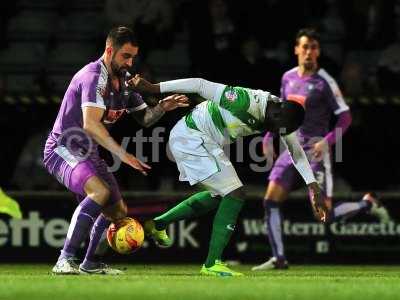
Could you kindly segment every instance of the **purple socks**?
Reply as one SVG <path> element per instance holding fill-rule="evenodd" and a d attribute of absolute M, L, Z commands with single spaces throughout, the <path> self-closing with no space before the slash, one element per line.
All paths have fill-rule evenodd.
<path fill-rule="evenodd" d="M 93 263 L 96 264 L 98 263 L 98 259 L 96 254 L 96 250 L 98 245 L 101 240 L 103 234 L 110 224 L 112 222 L 108 220 L 101 214 L 100 214 L 97 219 L 92 228 L 90 235 L 90 240 L 89 244 L 84 261 L 83 260 L 82 266 L 86 269 L 90 269 L 93 267 Z"/>
<path fill-rule="evenodd" d="M 282 235 L 282 219 L 279 204 L 273 201 L 265 199 L 264 201 L 265 209 L 265 220 L 267 228 L 267 233 L 273 256 L 279 259 L 285 259 L 284 250 L 283 240 Z"/>
<path fill-rule="evenodd" d="M 75 211 L 72 217 L 65 242 L 62 250 L 59 259 L 63 258 L 74 257 L 77 250 L 86 239 L 95 221 L 98 217 L 101 211 L 102 206 L 98 204 L 87 196 L 78 206 Z"/>

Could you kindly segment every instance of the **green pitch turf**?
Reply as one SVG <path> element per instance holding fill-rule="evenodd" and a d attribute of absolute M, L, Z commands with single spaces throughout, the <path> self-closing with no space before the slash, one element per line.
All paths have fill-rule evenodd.
<path fill-rule="evenodd" d="M 186 300 L 201 299 L 264 299 L 323 300 L 337 299 L 366 300 L 400 299 L 400 266 L 293 266 L 287 271 L 268 271 L 255 273 L 250 270 L 250 266 L 244 265 L 233 268 L 246 273 L 247 277 L 237 278 L 218 278 L 202 277 L 198 275 L 199 265 L 128 265 L 119 267 L 126 267 L 126 275 L 117 277 L 94 275 L 96 276 L 55 276 L 50 274 L 51 265 L 8 265 L 2 264 L 0 268 L 0 299 L 17 300 L 21 299 L 64 300 L 93 299 L 97 300 L 106 299 L 120 300 L 125 299 L 143 300 L 154 299 L 160 300 L 169 299 L 182 299 Z"/>

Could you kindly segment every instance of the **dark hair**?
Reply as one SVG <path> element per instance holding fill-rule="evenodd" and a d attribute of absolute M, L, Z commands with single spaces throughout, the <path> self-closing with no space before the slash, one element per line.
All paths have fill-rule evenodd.
<path fill-rule="evenodd" d="M 134 46 L 138 46 L 138 43 L 134 33 L 132 29 L 123 26 L 119 26 L 111 29 L 107 36 L 107 42 L 110 42 L 112 46 L 116 49 L 117 49 L 121 48 L 124 44 L 129 43 L 130 43 Z"/>
<path fill-rule="evenodd" d="M 288 134 L 298 129 L 302 124 L 304 120 L 305 112 L 305 110 L 303 106 L 297 102 L 289 100 L 283 102 L 282 107 L 282 118 L 281 127 L 285 129 L 287 131 L 286 132 L 282 134 Z"/>
<path fill-rule="evenodd" d="M 315 40 L 320 44 L 320 35 L 316 29 L 311 27 L 309 28 L 303 28 L 298 31 L 296 35 L 295 41 L 295 45 L 298 45 L 299 43 L 300 38 L 304 36 L 310 39 Z"/>
<path fill-rule="evenodd" d="M 289 134 L 294 131 L 298 129 L 302 124 L 304 120 L 305 111 L 302 105 L 297 102 L 290 100 L 280 102 L 270 101 L 267 105 L 266 116 L 265 118 L 267 130 L 284 135 Z"/>

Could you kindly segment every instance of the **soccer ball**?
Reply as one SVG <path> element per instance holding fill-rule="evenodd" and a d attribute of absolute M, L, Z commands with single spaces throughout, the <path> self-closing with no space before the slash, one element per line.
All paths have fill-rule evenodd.
<path fill-rule="evenodd" d="M 134 252 L 139 249 L 142 245 L 144 240 L 144 231 L 142 225 L 136 220 L 132 218 L 126 217 L 117 224 L 111 223 L 107 231 L 107 239 L 109 244 L 112 249 L 121 254 L 129 254 Z"/>

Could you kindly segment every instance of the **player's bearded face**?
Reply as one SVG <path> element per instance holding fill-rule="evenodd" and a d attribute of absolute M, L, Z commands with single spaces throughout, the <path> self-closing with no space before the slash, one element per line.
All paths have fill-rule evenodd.
<path fill-rule="evenodd" d="M 115 58 L 115 52 L 114 54 L 111 61 L 111 69 L 114 75 L 115 74 L 117 76 L 122 76 L 124 74 L 125 70 L 123 66 L 119 65 Z"/>
<path fill-rule="evenodd" d="M 314 70 L 317 68 L 318 64 L 318 58 L 320 55 L 320 47 L 318 41 L 309 38 L 305 36 L 304 36 L 299 39 L 298 43 L 295 48 L 295 53 L 298 57 L 298 62 L 300 66 L 304 67 L 304 69 L 309 70 Z"/>
<path fill-rule="evenodd" d="M 138 52 L 138 47 L 134 46 L 130 44 L 124 44 L 121 48 L 115 51 L 113 51 L 111 62 L 111 69 L 113 73 L 117 76 L 122 76 L 128 69 L 132 67 L 134 63 L 134 60 Z"/>

